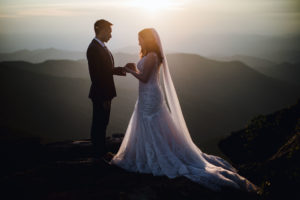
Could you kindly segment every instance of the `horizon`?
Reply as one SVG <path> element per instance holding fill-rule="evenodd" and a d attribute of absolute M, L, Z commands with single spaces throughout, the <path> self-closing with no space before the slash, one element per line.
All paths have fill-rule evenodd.
<path fill-rule="evenodd" d="M 15 51 L 9 52 L 0 52 L 0 62 L 7 61 L 17 61 L 17 60 L 30 62 L 33 63 L 39 63 L 44 62 L 50 60 L 74 60 L 72 61 L 86 60 L 85 51 L 80 51 L 65 49 L 60 49 L 52 47 L 47 48 L 32 49 L 19 49 Z M 296 64 L 300 62 L 298 57 L 299 53 L 299 50 L 292 51 L 274 54 L 256 54 L 249 54 L 241 52 L 230 54 L 215 54 L 205 55 L 198 52 L 192 52 L 178 51 L 167 49 L 165 50 L 166 55 L 179 54 L 196 55 L 208 59 L 222 62 L 233 61 L 240 61 L 249 66 L 249 60 L 243 60 L 246 59 L 250 59 L 258 61 L 269 62 L 274 64 L 287 63 Z M 136 46 L 128 46 L 122 48 L 111 50 L 115 57 L 119 57 L 116 55 L 120 54 L 132 56 L 138 56 L 139 48 L 136 48 Z M 37 57 L 33 58 L 34 55 L 40 55 Z"/>

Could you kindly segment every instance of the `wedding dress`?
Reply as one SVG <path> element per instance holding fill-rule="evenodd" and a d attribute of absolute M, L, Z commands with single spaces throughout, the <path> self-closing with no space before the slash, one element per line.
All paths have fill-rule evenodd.
<path fill-rule="evenodd" d="M 174 178 L 180 176 L 184 176 L 191 180 L 211 189 L 217 191 L 224 187 L 232 187 L 250 191 L 256 191 L 256 186 L 246 179 L 238 174 L 236 170 L 226 161 L 219 157 L 203 153 L 193 142 L 186 126 L 172 80 L 169 71 L 165 55 L 164 56 L 163 64 L 159 64 L 158 56 L 152 52 L 147 55 L 154 54 L 156 61 L 155 69 L 153 70 L 147 83 L 139 82 L 139 92 L 137 101 L 122 143 L 117 153 L 110 162 L 111 163 L 131 172 L 150 173 L 156 176 L 166 176 L 170 178 Z M 141 58 L 137 65 L 138 70 L 143 73 L 143 66 L 146 56 Z M 153 33 L 156 34 L 156 38 L 162 53 L 162 48 L 161 43 L 156 31 L 153 28 Z M 163 87 L 160 81 L 160 66 L 163 66 Z"/>

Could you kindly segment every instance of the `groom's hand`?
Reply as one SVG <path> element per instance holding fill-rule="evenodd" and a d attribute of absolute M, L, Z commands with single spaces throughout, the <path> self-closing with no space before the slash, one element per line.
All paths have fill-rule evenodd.
<path fill-rule="evenodd" d="M 122 76 L 126 76 L 126 72 L 124 68 L 125 67 L 115 67 L 113 70 L 113 74 Z"/>
<path fill-rule="evenodd" d="M 121 70 L 122 75 L 126 76 L 126 72 L 127 74 L 125 67 L 122 67 Z"/>

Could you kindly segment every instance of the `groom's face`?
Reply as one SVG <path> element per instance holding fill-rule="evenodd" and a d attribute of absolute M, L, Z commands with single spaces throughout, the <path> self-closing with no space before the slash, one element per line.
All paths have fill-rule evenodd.
<path fill-rule="evenodd" d="M 105 42 L 109 41 L 112 36 L 111 33 L 112 33 L 112 29 L 110 25 L 109 27 L 105 28 L 103 34 L 104 38 L 104 42 Z"/>

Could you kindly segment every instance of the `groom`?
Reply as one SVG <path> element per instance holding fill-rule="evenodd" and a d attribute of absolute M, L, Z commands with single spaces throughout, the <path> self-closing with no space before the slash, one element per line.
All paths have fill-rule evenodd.
<path fill-rule="evenodd" d="M 94 153 L 94 157 L 99 158 L 99 156 L 104 158 L 107 157 L 107 151 L 105 144 L 106 132 L 107 125 L 108 125 L 111 107 L 111 100 L 116 96 L 116 92 L 113 75 L 127 76 L 124 67 L 114 67 L 114 60 L 113 56 L 109 50 L 104 44 L 109 41 L 111 37 L 112 27 L 111 29 L 112 23 L 109 22 L 103 19 L 102 19 L 95 22 L 94 26 L 95 36 L 88 47 L 86 55 L 87 55 L 88 64 L 91 81 L 91 85 L 89 94 L 89 98 L 92 100 L 93 106 L 93 115 L 91 131 L 91 141 L 93 145 Z"/>

